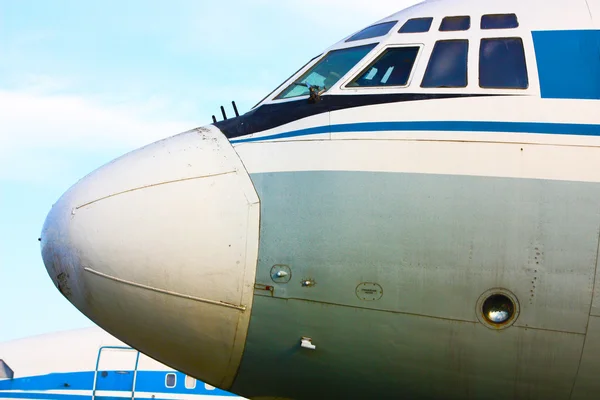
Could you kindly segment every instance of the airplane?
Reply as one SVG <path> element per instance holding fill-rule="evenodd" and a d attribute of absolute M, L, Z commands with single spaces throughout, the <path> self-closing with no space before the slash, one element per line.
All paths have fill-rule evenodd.
<path fill-rule="evenodd" d="M 126 345 L 98 327 L 93 327 L 41 335 L 0 343 L 0 399 L 50 399 L 54 400 L 117 399 L 168 399 L 211 400 L 240 398 L 168 367 Z"/>
<path fill-rule="evenodd" d="M 127 344 L 180 371 L 247 398 L 274 399 L 356 398 L 465 399 L 595 399 L 600 397 L 600 283 L 597 277 L 600 219 L 600 0 L 444 0 L 421 2 L 351 34 L 313 58 L 245 114 L 215 122 L 137 149 L 95 170 L 71 187 L 51 208 L 41 232 L 41 252 L 47 271 L 59 291 L 85 315 Z"/>

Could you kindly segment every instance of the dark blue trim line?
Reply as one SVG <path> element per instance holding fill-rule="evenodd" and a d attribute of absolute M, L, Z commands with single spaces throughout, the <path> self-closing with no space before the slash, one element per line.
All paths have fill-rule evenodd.
<path fill-rule="evenodd" d="M 589 136 L 600 136 L 600 125 L 594 124 L 554 123 L 526 122 L 473 121 L 419 121 L 397 122 L 369 122 L 342 124 L 327 126 L 320 126 L 259 137 L 242 138 L 231 140 L 233 144 L 240 143 L 270 140 L 297 137 L 326 133 L 396 131 L 424 131 L 473 132 L 488 132 L 540 134 L 555 134 Z"/>
<path fill-rule="evenodd" d="M 238 117 L 213 123 L 228 139 L 232 139 L 275 128 L 300 119 L 329 112 L 358 107 L 372 105 L 444 99 L 481 97 L 496 97 L 497 95 L 489 94 L 447 93 L 412 93 L 331 95 L 326 93 L 322 96 L 320 101 L 316 103 L 309 103 L 305 97 L 292 101 L 270 103 L 261 105 Z M 403 112 L 400 108 L 398 112 Z M 505 97 L 507 95 L 498 95 Z"/>

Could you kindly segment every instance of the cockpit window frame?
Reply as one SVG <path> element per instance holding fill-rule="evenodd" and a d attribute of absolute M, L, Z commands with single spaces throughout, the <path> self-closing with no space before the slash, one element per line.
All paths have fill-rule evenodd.
<path fill-rule="evenodd" d="M 518 29 L 520 25 L 520 22 L 517 13 L 493 13 L 491 14 L 482 14 L 480 21 L 480 30 L 484 31 L 493 30 Z M 506 22 L 513 22 L 516 24 L 512 25 L 506 26 L 502 24 Z M 506 21 L 495 21 L 496 18 L 500 19 L 502 18 L 506 18 Z M 512 16 L 515 19 L 511 19 Z M 494 23 L 497 25 L 493 25 Z M 488 25 L 492 24 L 492 26 Z"/>
<path fill-rule="evenodd" d="M 522 37 L 518 35 L 509 35 L 505 36 L 481 37 L 479 45 L 479 50 L 477 66 L 478 68 L 478 87 L 484 90 L 499 90 L 523 92 L 529 89 L 531 85 L 531 77 L 532 71 L 528 61 L 532 61 L 527 55 L 526 44 Z M 525 82 L 522 86 L 514 85 L 506 85 L 482 84 L 482 77 L 487 75 L 481 71 L 485 71 L 487 64 L 482 63 L 482 54 L 485 50 L 484 43 L 503 42 L 512 42 L 517 43 L 517 47 L 519 58 L 514 60 L 518 61 L 518 68 L 513 68 L 513 70 L 506 70 L 504 77 L 500 74 L 490 74 L 503 79 L 513 76 L 521 76 L 516 80 Z M 517 74 L 513 74 L 516 70 Z"/>
<path fill-rule="evenodd" d="M 371 57 L 367 61 L 366 58 L 361 61 L 365 63 L 340 86 L 340 90 L 361 91 L 398 89 L 405 88 L 410 86 L 418 68 L 419 62 L 424 50 L 425 45 L 422 43 L 403 43 L 399 44 L 389 44 L 382 47 Z M 414 61 L 410 74 L 405 85 L 391 85 L 369 86 L 347 86 L 357 79 L 377 62 L 389 49 L 396 48 L 404 48 L 406 47 L 418 47 L 419 49 Z"/>
<path fill-rule="evenodd" d="M 430 16 L 426 17 L 416 17 L 408 19 L 399 29 L 396 33 L 403 34 L 415 34 L 426 33 L 430 32 L 433 22 L 434 18 Z M 421 28 L 418 30 L 404 30 L 407 29 L 415 29 L 411 26 L 416 23 L 420 23 L 423 22 L 427 23 L 427 29 Z"/>
<path fill-rule="evenodd" d="M 344 43 L 349 43 L 353 42 L 378 38 L 388 35 L 397 24 L 399 20 L 394 20 L 390 21 L 386 21 L 371 25 L 357 32 L 344 41 Z M 375 30 L 380 27 L 384 27 L 389 25 L 389 28 L 384 33 L 380 33 L 373 35 L 364 37 L 360 37 L 356 38 L 358 36 L 370 30 Z"/>
<path fill-rule="evenodd" d="M 317 61 L 315 60 L 320 60 L 326 53 L 321 53 L 311 59 L 295 72 L 285 80 L 273 90 L 252 107 L 251 110 L 253 110 L 266 101 L 273 100 L 272 96 L 288 82 L 294 78 L 308 67 L 312 67 Z"/>
<path fill-rule="evenodd" d="M 440 32 L 463 32 L 468 31 L 471 27 L 471 15 L 453 15 L 451 16 L 447 16 L 443 17 L 439 25 L 438 30 Z M 456 21 L 460 22 L 458 26 L 454 24 Z M 466 26 L 459 25 L 464 22 L 466 22 Z"/>
<path fill-rule="evenodd" d="M 423 89 L 436 90 L 443 89 L 450 89 L 455 90 L 466 89 L 469 85 L 469 75 L 470 59 L 469 54 L 471 47 L 471 40 L 467 38 L 462 38 L 458 39 L 454 38 L 450 39 L 440 39 L 436 40 L 432 47 L 423 75 L 420 86 Z M 464 45 L 464 49 L 458 48 L 460 50 L 465 50 L 464 58 L 456 59 L 457 61 L 464 60 L 464 84 L 456 85 L 430 85 L 429 80 L 434 80 L 439 79 L 434 76 L 430 76 L 429 73 L 435 74 L 434 70 L 441 64 L 445 64 L 448 60 L 440 57 L 445 57 L 452 56 L 453 47 L 449 49 L 449 53 L 445 52 L 444 46 L 452 44 Z M 452 63 L 453 59 L 450 59 L 451 63 L 445 65 L 450 65 L 452 71 L 456 66 L 461 73 L 463 64 Z"/>
<path fill-rule="evenodd" d="M 377 50 L 381 43 L 380 41 L 374 41 L 372 42 L 358 45 L 335 48 L 331 49 L 323 54 L 316 62 L 310 63 L 309 68 L 302 68 L 300 73 L 296 73 L 292 78 L 286 81 L 278 87 L 279 90 L 275 96 L 271 98 L 271 101 L 276 102 L 282 102 L 300 100 L 309 98 L 309 94 L 305 94 L 291 97 L 281 98 L 280 97 L 293 83 L 300 79 L 306 74 L 314 68 L 333 52 L 355 48 L 364 47 L 371 47 L 369 51 L 329 88 L 321 94 L 327 95 L 331 89 L 338 86 L 341 80 L 343 82 L 344 77 L 353 72 L 358 67 L 363 64 L 365 60 L 375 51 Z M 282 90 L 281 87 L 285 87 Z"/>

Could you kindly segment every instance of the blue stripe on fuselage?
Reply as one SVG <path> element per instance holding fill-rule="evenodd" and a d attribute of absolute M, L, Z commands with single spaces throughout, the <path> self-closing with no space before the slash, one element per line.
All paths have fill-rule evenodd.
<path fill-rule="evenodd" d="M 30 391 L 20 392 L 8 392 L 0 391 L 0 399 L 6 398 L 23 399 L 41 399 L 60 400 L 64 399 L 75 400 L 92 400 L 92 395 L 60 394 L 42 393 L 28 392 Z M 100 396 L 95 398 L 100 399 Z M 125 398 L 120 398 L 122 400 Z"/>
<path fill-rule="evenodd" d="M 94 371 L 87 371 L 83 372 L 51 373 L 51 374 L 27 377 L 16 378 L 8 380 L 0 380 L 0 394 L 7 390 L 19 390 L 23 391 L 32 390 L 36 391 L 47 390 L 90 390 L 93 388 L 94 376 Z"/>
<path fill-rule="evenodd" d="M 366 122 L 319 126 L 258 137 L 243 138 L 231 140 L 233 144 L 240 143 L 298 137 L 316 134 L 348 132 L 408 131 L 437 131 L 460 132 L 487 132 L 541 134 L 552 134 L 594 136 L 600 136 L 600 125 L 593 124 L 523 122 L 479 121 L 392 121 L 390 122 Z"/>
<path fill-rule="evenodd" d="M 533 31 L 532 34 L 542 98 L 595 99 L 600 99 L 600 30 L 558 30 L 556 31 Z"/>
<path fill-rule="evenodd" d="M 54 373 L 44 375 L 0 380 L 0 398 L 5 397 L 9 394 L 16 394 L 11 391 L 21 391 L 26 394 L 32 391 L 65 390 L 93 390 L 94 371 Z M 135 388 L 136 392 L 163 394 L 214 395 L 215 396 L 236 396 L 228 392 L 218 389 L 208 390 L 202 381 L 197 381 L 195 389 L 186 389 L 185 384 L 185 374 L 173 371 L 137 371 Z M 115 371 L 106 371 L 109 373 L 104 377 L 98 373 L 97 390 L 106 391 L 116 391 L 131 392 L 131 385 L 125 387 L 124 382 Z M 165 384 L 165 377 L 167 373 L 176 373 L 176 386 L 168 389 Z M 54 397 L 35 397 L 39 398 L 56 398 Z M 135 371 L 125 371 L 131 373 Z"/>

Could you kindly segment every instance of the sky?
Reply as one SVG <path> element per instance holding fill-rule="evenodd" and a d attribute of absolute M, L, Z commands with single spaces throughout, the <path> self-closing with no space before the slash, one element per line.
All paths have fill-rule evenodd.
<path fill-rule="evenodd" d="M 146 144 L 211 122 L 211 115 L 220 115 L 219 106 L 224 105 L 231 115 L 231 101 L 235 100 L 241 113 L 247 111 L 311 58 L 342 38 L 416 2 L 409 0 L 219 0 L 160 1 L 146 0 L 105 0 L 96 2 L 73 0 L 0 0 L 0 308 L 0 342 L 45 333 L 85 327 L 94 325 L 55 290 L 41 259 L 38 238 L 46 215 L 59 196 L 84 175 L 124 153 Z"/>

